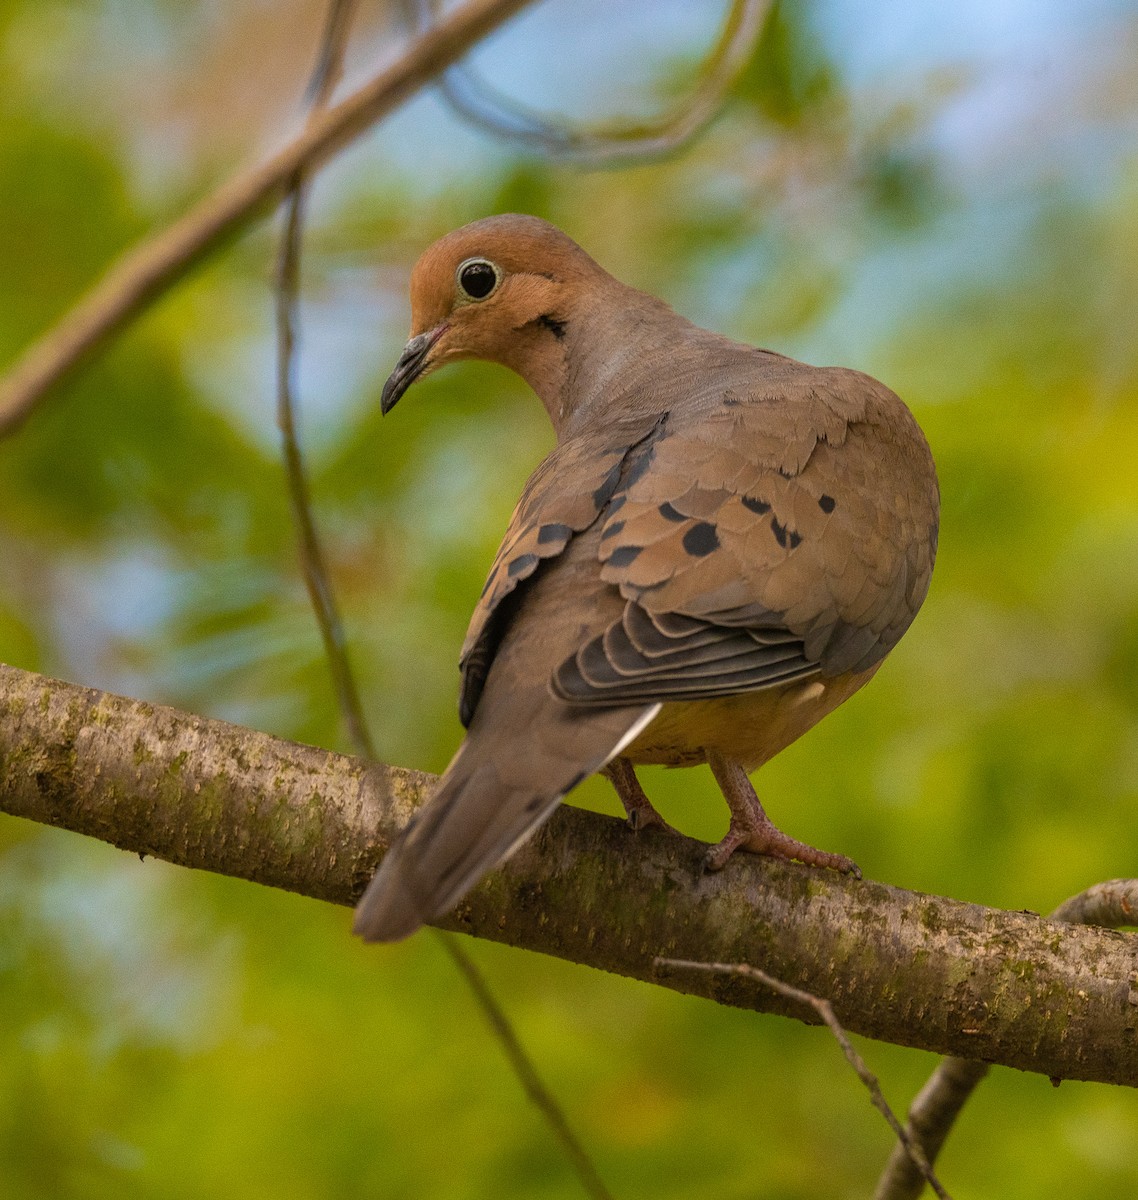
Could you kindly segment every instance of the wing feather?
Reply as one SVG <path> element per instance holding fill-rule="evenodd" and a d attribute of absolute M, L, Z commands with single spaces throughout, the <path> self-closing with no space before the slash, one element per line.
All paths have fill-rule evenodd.
<path fill-rule="evenodd" d="M 551 683 L 555 694 L 578 703 L 613 704 L 652 699 L 696 698 L 780 685 L 791 679 L 866 670 L 885 656 L 910 623 L 927 590 L 935 547 L 938 495 L 927 447 L 908 411 L 881 385 L 853 371 L 809 369 L 779 390 L 752 394 L 738 387 L 687 422 L 672 420 L 655 442 L 649 467 L 618 488 L 619 513 L 604 515 L 600 543 L 601 579 L 626 598 L 623 615 L 562 664 Z"/>
<path fill-rule="evenodd" d="M 596 523 L 597 588 L 611 588 L 625 600 L 620 617 L 601 629 L 582 623 L 578 648 L 555 672 L 549 684 L 556 696 L 580 705 L 615 705 L 718 696 L 784 684 L 791 680 L 867 669 L 880 661 L 907 628 L 925 596 L 935 554 L 938 496 L 927 445 L 907 410 L 886 388 L 858 372 L 787 365 L 776 384 L 747 387 L 745 379 L 660 416 L 658 411 L 607 429 L 603 443 L 583 434 L 560 445 L 532 477 L 517 508 L 470 626 L 464 651 L 461 715 L 468 724 L 522 584 Z"/>

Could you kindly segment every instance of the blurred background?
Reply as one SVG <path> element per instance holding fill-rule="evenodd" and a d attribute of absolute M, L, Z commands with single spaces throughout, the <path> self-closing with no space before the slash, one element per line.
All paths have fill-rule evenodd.
<path fill-rule="evenodd" d="M 1045 911 L 1096 880 L 1138 873 L 1138 6 L 1124 0 L 959 0 L 952 4 L 804 0 L 774 5 L 755 57 L 710 132 L 676 158 L 623 170 L 577 170 L 524 155 L 465 126 L 426 93 L 339 157 L 317 179 L 305 251 L 299 393 L 315 501 L 380 757 L 439 771 L 458 742 L 456 661 L 468 615 L 522 482 L 553 441 L 540 405 L 503 369 L 467 364 L 431 377 L 380 424 L 378 391 L 407 334 L 407 272 L 421 249 L 448 229 L 493 211 L 527 211 L 557 222 L 617 276 L 661 295 L 697 323 L 813 362 L 854 366 L 886 380 L 916 411 L 937 456 L 944 498 L 940 556 L 926 608 L 872 686 L 760 773 L 757 783 L 775 819 L 798 838 L 852 855 L 871 878 L 990 905 Z M 127 855 L 78 837 L 0 816 L 0 1194 L 30 1200 L 118 1197 L 578 1197 L 579 1184 L 519 1087 L 452 964 L 431 935 L 371 950 L 350 939 L 348 911 Z M 271 221 L 213 257 L 0 446 L 0 661 L 346 750 L 295 556 L 274 420 Z M 308 0 L 0 0 L 0 363 L 48 325 L 115 256 L 297 129 L 326 6 Z M 865 1197 L 892 1145 L 891 1136 L 827 1034 L 504 948 L 467 942 L 617 1197 Z M 476 53 L 479 70 L 525 103 L 581 120 L 657 113 L 688 90 L 725 14 L 721 0 L 544 0 Z M 999 1070 L 981 1089 L 946 1148 L 940 1173 L 958 1200 L 1138 1195 L 1138 1095 Z M 649 793 L 692 836 L 719 838 L 728 816 L 708 773 L 645 772 Z M 348 85 L 398 53 L 400 26 L 387 4 L 363 0 L 348 62 Z M 893 1104 L 902 1110 L 935 1061 L 932 1056 L 860 1041 Z M 613 813 L 616 799 L 594 780 L 575 799 Z"/>

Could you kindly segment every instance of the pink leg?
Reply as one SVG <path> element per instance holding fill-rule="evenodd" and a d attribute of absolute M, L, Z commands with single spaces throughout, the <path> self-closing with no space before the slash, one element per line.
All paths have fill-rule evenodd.
<path fill-rule="evenodd" d="M 653 806 L 641 787 L 632 764 L 628 759 L 618 757 L 602 769 L 602 773 L 611 781 L 627 813 L 629 826 L 637 831 L 653 826 L 671 829 Z"/>
<path fill-rule="evenodd" d="M 861 878 L 860 869 L 848 857 L 819 850 L 787 836 L 778 829 L 766 814 L 747 775 L 738 763 L 709 752 L 707 760 L 731 811 L 731 820 L 727 835 L 707 852 L 705 870 L 716 871 L 722 868 L 736 849 L 799 861 L 808 865 L 823 867 Z"/>

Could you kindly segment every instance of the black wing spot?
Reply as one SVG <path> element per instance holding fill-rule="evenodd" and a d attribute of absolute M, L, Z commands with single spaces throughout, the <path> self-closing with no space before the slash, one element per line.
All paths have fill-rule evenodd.
<path fill-rule="evenodd" d="M 741 500 L 745 508 L 754 513 L 763 515 L 771 510 L 771 504 L 759 498 L 743 495 Z"/>
<path fill-rule="evenodd" d="M 818 503 L 823 512 L 828 514 L 833 512 L 836 506 L 836 502 L 834 498 L 826 493 L 819 497 Z"/>
<path fill-rule="evenodd" d="M 600 539 L 602 542 L 610 538 L 618 535 L 623 529 L 626 523 L 624 520 L 618 520 L 609 523 L 602 533 Z"/>
<path fill-rule="evenodd" d="M 480 599 L 484 598 L 494 584 L 497 578 L 498 572 L 497 568 L 495 567 L 488 577 L 480 594 Z"/>
<path fill-rule="evenodd" d="M 802 542 L 802 535 L 780 524 L 776 518 L 772 517 L 771 528 L 780 547 L 794 549 Z"/>
<path fill-rule="evenodd" d="M 552 314 L 547 313 L 537 317 L 537 323 L 552 333 L 556 339 L 561 340 L 565 337 L 566 331 L 566 322 L 553 316 Z"/>
<path fill-rule="evenodd" d="M 699 522 L 687 530 L 682 540 L 683 549 L 692 557 L 704 557 L 718 548 L 720 544 L 715 526 L 708 522 Z"/>
<path fill-rule="evenodd" d="M 609 564 L 617 568 L 629 566 L 641 553 L 643 547 L 634 545 L 617 546 L 608 559 Z"/>
<path fill-rule="evenodd" d="M 561 523 L 552 523 L 541 526 L 537 540 L 539 545 L 544 545 L 558 541 L 565 542 L 572 536 L 572 529 L 568 525 Z"/>
<path fill-rule="evenodd" d="M 658 506 L 658 511 L 660 515 L 670 522 L 680 522 L 686 519 L 685 515 L 677 510 L 670 502 L 664 502 Z"/>
<path fill-rule="evenodd" d="M 539 560 L 537 555 L 532 553 L 525 553 L 512 561 L 509 565 L 508 570 L 509 577 L 513 578 L 524 572 L 531 570 L 536 566 Z"/>

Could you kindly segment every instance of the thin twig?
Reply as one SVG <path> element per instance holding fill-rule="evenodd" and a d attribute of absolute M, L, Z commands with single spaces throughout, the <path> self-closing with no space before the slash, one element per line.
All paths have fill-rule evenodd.
<path fill-rule="evenodd" d="M 440 940 L 458 968 L 464 975 L 510 1060 L 511 1065 L 529 1098 L 539 1109 L 575 1167 L 586 1192 L 597 1200 L 612 1200 L 611 1195 L 599 1177 L 593 1164 L 569 1126 L 561 1108 L 542 1082 L 505 1014 L 489 990 L 483 977 L 460 947 L 454 935 L 441 931 L 437 931 Z"/>
<path fill-rule="evenodd" d="M 411 43 L 399 59 L 351 95 L 314 118 L 296 138 L 270 159 L 236 174 L 180 218 L 122 256 L 56 324 L 25 349 L 0 382 L 0 438 L 12 432 L 24 421 L 47 391 L 215 248 L 265 211 L 287 191 L 298 170 L 315 166 L 373 125 L 489 33 L 534 0 L 468 0 Z"/>
<path fill-rule="evenodd" d="M 284 229 L 276 262 L 277 384 L 277 421 L 281 433 L 289 496 L 296 529 L 301 570 L 321 635 L 338 703 L 355 753 L 372 760 L 375 754 L 349 658 L 346 639 L 312 512 L 309 485 L 296 430 L 294 372 L 299 323 L 297 314 L 303 220 L 307 193 L 305 172 L 297 170 L 286 197 Z M 337 81 L 357 0 L 331 0 L 319 57 L 309 87 L 313 119 L 321 112 Z"/>
<path fill-rule="evenodd" d="M 311 512 L 309 488 L 300 447 L 296 435 L 292 394 L 293 358 L 297 334 L 295 310 L 298 283 L 300 240 L 305 194 L 300 182 L 286 203 L 286 219 L 278 260 L 276 299 L 278 336 L 277 343 L 278 424 L 281 432 L 287 484 L 297 536 L 299 558 L 302 574 L 321 634 L 333 684 L 347 731 L 356 753 L 366 758 L 375 758 L 374 747 L 367 728 L 358 689 L 350 667 L 345 635 Z"/>
<path fill-rule="evenodd" d="M 883 1114 L 905 1152 L 941 1200 L 952 1200 L 937 1178 L 921 1147 L 901 1124 L 885 1099 L 877 1079 L 854 1048 L 828 1001 L 811 993 L 794 987 L 756 968 L 747 965 L 689 961 L 657 957 L 654 961 L 655 966 L 745 977 L 755 980 L 783 997 L 812 1008 L 828 1027 L 851 1065 L 869 1092 L 873 1104 Z"/>
<path fill-rule="evenodd" d="M 351 28 L 359 0 L 330 0 L 319 56 L 309 82 L 306 98 L 310 106 L 310 113 L 314 113 L 326 107 L 334 89 L 342 77 L 344 57 Z"/>
<path fill-rule="evenodd" d="M 715 48 L 700 66 L 692 93 L 666 114 L 646 121 L 587 127 L 558 123 L 504 95 L 466 66 L 453 66 L 443 73 L 438 85 L 449 104 L 464 120 L 521 148 L 584 167 L 617 165 L 671 154 L 700 133 L 715 118 L 728 92 L 745 69 L 764 27 L 772 0 L 733 0 Z M 429 27 L 439 6 L 436 0 L 408 0 L 409 15 L 419 30 Z"/>
<path fill-rule="evenodd" d="M 935 1162 L 963 1107 L 974 1091 L 990 1071 L 990 1064 L 974 1060 L 951 1056 L 940 1061 L 910 1106 L 905 1129 L 913 1142 L 919 1144 L 930 1162 Z M 907 1153 L 897 1146 L 893 1150 L 874 1191 L 874 1200 L 916 1200 L 924 1189 L 925 1180 Z"/>
<path fill-rule="evenodd" d="M 340 710 L 358 756 L 374 760 L 374 751 L 347 650 L 346 639 L 311 508 L 310 490 L 296 430 L 294 373 L 299 324 L 300 257 L 307 184 L 305 172 L 298 170 L 290 183 L 276 271 L 278 422 L 282 436 L 288 487 L 297 534 L 300 562 L 310 600 L 320 629 Z M 542 1082 L 532 1062 L 476 963 L 450 934 L 436 934 L 469 985 L 522 1088 L 538 1108 L 567 1155 L 587 1194 L 597 1200 L 612 1200 L 582 1145 L 577 1141 L 558 1102 Z M 357 0 L 331 0 L 318 60 L 308 89 L 313 119 L 327 101 L 339 76 Z"/>
<path fill-rule="evenodd" d="M 931 1163 L 935 1162 L 966 1102 L 990 1070 L 990 1064 L 950 1055 L 941 1061 L 914 1100 L 909 1111 L 906 1128 L 913 1141 L 920 1145 Z M 1052 912 L 1051 919 L 1074 924 L 1086 924 L 1115 929 L 1138 924 L 1138 879 L 1117 879 L 1097 884 L 1067 900 Z M 873 1200 L 917 1200 L 926 1183 L 908 1155 L 895 1147 L 877 1184 Z M 1137 974 L 1132 983 L 1132 992 L 1138 993 Z"/>

